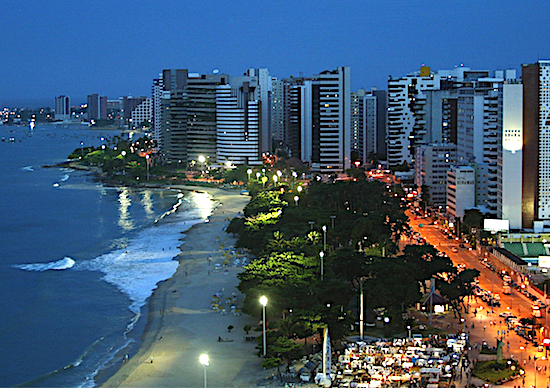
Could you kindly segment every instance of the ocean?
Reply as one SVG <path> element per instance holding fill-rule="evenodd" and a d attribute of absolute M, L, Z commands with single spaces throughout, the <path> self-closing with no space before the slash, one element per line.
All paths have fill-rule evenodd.
<path fill-rule="evenodd" d="M 0 386 L 94 387 L 94 376 L 119 361 L 120 349 L 131 354 L 137 350 L 146 318 L 139 319 L 146 308 L 146 303 L 158 283 L 173 276 L 178 264 L 173 258 L 178 254 L 183 232 L 210 215 L 215 205 L 208 194 L 166 189 L 108 187 L 100 183 L 88 172 L 56 167 L 47 169 L 42 166 L 60 163 L 83 142 L 84 146 L 98 146 L 120 132 L 76 126 L 38 125 L 31 131 L 29 127 L 0 126 L 0 199 L 0 313 Z"/>

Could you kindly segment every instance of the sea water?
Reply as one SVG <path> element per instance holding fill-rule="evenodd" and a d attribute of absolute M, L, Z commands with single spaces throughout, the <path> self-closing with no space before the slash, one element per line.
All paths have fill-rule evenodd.
<path fill-rule="evenodd" d="M 113 359 L 119 350 L 135 351 L 138 345 L 140 314 L 158 283 L 172 276 L 179 264 L 175 259 L 185 230 L 208 217 L 214 205 L 207 194 L 172 190 L 107 187 L 99 182 L 90 173 L 64 168 L 46 168 L 42 167 L 64 161 L 70 152 L 82 146 L 99 146 L 118 132 L 96 130 L 85 127 L 66 127 L 54 125 L 37 125 L 32 131 L 27 127 L 0 126 L 0 216 L 0 386 L 14 385 L 68 387 L 92 387 L 97 373 L 117 360 Z"/>

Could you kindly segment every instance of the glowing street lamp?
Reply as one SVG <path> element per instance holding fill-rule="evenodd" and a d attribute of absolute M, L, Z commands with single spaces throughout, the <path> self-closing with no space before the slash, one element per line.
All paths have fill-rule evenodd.
<path fill-rule="evenodd" d="M 204 388 L 207 388 L 207 380 L 206 369 L 209 365 L 209 358 L 207 354 L 201 354 L 200 357 L 200 361 L 204 366 Z"/>
<path fill-rule="evenodd" d="M 298 186 L 297 189 L 298 192 L 301 193 L 303 189 L 303 187 L 302 186 Z"/>
<path fill-rule="evenodd" d="M 251 170 L 253 169 L 247 169 L 248 179 L 249 182 L 250 180 L 250 176 L 253 171 Z"/>
<path fill-rule="evenodd" d="M 258 182 L 260 179 L 261 173 L 259 172 L 257 172 L 256 175 Z"/>
<path fill-rule="evenodd" d="M 297 195 L 295 196 L 294 197 L 295 205 L 298 206 L 299 196 Z"/>
<path fill-rule="evenodd" d="M 263 312 L 263 321 L 262 319 L 263 327 L 263 355 L 265 358 L 266 354 L 266 349 L 267 345 L 266 340 L 266 307 L 268 300 L 266 296 L 265 295 L 260 298 L 260 304 L 264 307 L 262 308 Z"/>
<path fill-rule="evenodd" d="M 273 180 L 275 185 L 276 185 L 278 180 L 278 176 L 277 175 L 273 175 Z"/>

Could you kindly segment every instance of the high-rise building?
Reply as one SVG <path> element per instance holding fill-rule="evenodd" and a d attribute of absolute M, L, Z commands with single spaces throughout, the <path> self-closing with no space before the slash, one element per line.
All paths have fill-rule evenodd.
<path fill-rule="evenodd" d="M 351 108 L 350 117 L 350 129 L 351 155 L 352 163 L 356 163 L 359 165 L 364 165 L 364 160 L 363 156 L 366 155 L 366 138 L 364 126 L 366 122 L 364 108 L 365 110 L 364 101 L 366 93 L 365 89 L 360 89 L 356 92 L 350 92 L 350 104 Z"/>
<path fill-rule="evenodd" d="M 70 96 L 61 95 L 55 97 L 55 120 L 59 120 L 64 121 L 70 120 L 71 116 Z"/>
<path fill-rule="evenodd" d="M 337 69 L 323 72 L 313 76 L 312 89 L 311 162 L 312 171 L 325 173 L 340 172 L 350 168 L 351 164 L 351 108 L 350 67 L 338 67 Z"/>
<path fill-rule="evenodd" d="M 245 77 L 230 77 L 228 84 L 218 86 L 216 94 L 217 144 L 217 162 L 221 164 L 229 162 L 235 165 L 261 165 L 263 160 L 260 142 L 261 118 L 261 103 L 259 98 L 258 81 L 255 77 L 243 76 Z"/>
<path fill-rule="evenodd" d="M 257 82 L 257 89 L 255 92 L 259 100 L 260 118 L 260 148 L 262 153 L 272 153 L 271 110 L 272 77 L 271 77 L 267 68 L 249 68 L 245 75 L 251 77 L 253 81 Z"/>
<path fill-rule="evenodd" d="M 522 229 L 522 209 L 519 205 L 522 201 L 522 185 L 519 184 L 522 180 L 523 138 L 523 87 L 522 83 L 509 81 L 503 85 L 502 120 L 502 155 L 499 161 L 499 170 L 501 175 L 499 180 L 501 188 L 499 195 L 500 208 L 496 218 L 508 220 L 511 229 L 519 230 Z"/>
<path fill-rule="evenodd" d="M 92 120 L 107 119 L 108 114 L 107 103 L 107 96 L 101 96 L 101 97 L 97 94 L 92 94 L 87 96 L 87 116 L 88 120 Z"/>
<path fill-rule="evenodd" d="M 273 141 L 277 144 L 285 144 L 285 103 L 284 95 L 285 87 L 284 82 L 275 77 L 272 77 L 271 109 L 271 129 Z"/>
<path fill-rule="evenodd" d="M 135 107 L 131 113 L 131 117 L 129 123 L 131 128 L 141 128 L 146 126 L 150 126 L 152 121 L 152 113 L 153 109 L 152 98 L 147 98 L 140 103 L 140 104 Z"/>
<path fill-rule="evenodd" d="M 523 94 L 523 197 L 522 206 L 523 228 L 528 229 L 533 229 L 537 230 L 550 228 L 550 85 L 550 60 L 540 60 L 536 63 L 522 65 Z"/>
<path fill-rule="evenodd" d="M 97 94 L 92 94 L 87 96 L 87 116 L 88 120 L 96 120 L 100 118 L 100 114 L 99 110 L 100 108 L 99 99 L 99 95 Z"/>
<path fill-rule="evenodd" d="M 425 117 L 426 91 L 440 89 L 440 75 L 431 73 L 430 67 L 424 67 L 418 72 L 412 73 L 404 77 L 395 79 L 390 77 L 388 81 L 388 125 L 387 148 L 387 158 L 390 168 L 405 164 L 411 165 L 414 160 L 414 149 L 417 144 L 426 144 L 426 123 Z"/>
<path fill-rule="evenodd" d="M 415 167 L 415 183 L 424 196 L 424 186 L 428 187 L 429 195 L 429 202 L 435 209 L 440 207 L 444 211 L 447 200 L 446 196 L 447 192 L 447 172 L 451 167 L 456 165 L 456 144 L 445 143 L 443 144 L 435 144 L 421 145 L 416 147 Z"/>
<path fill-rule="evenodd" d="M 217 94 L 217 86 L 224 85 L 228 82 L 229 78 L 228 74 L 214 74 L 200 75 L 190 72 L 187 84 L 186 93 L 187 127 L 186 125 L 187 137 L 187 162 L 198 159 L 201 155 L 212 161 L 216 160 L 217 150 L 217 124 L 216 120 Z"/>

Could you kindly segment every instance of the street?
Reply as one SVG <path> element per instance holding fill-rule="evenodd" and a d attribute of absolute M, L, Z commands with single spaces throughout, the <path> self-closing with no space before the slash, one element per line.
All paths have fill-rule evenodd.
<path fill-rule="evenodd" d="M 503 280 L 495 272 L 483 265 L 480 260 L 480 254 L 475 250 L 468 250 L 469 245 L 455 239 L 450 239 L 439 230 L 439 225 L 434 225 L 430 218 L 417 218 L 407 211 L 413 231 L 419 232 L 428 244 L 435 246 L 438 250 L 447 254 L 456 266 L 462 264 L 467 268 L 477 269 L 480 273 L 479 280 L 479 286 L 493 294 L 500 294 L 501 307 L 491 307 L 479 298 L 471 298 L 468 302 L 468 313 L 463 324 L 457 321 L 453 316 L 449 316 L 449 321 L 456 330 L 462 325 L 470 334 L 470 340 L 471 344 L 487 342 L 490 347 L 497 346 L 497 338 L 502 337 L 504 342 L 503 353 L 504 358 L 513 358 L 520 361 L 526 371 L 524 385 L 521 379 L 517 379 L 502 385 L 505 386 L 531 386 L 548 387 L 550 382 L 550 358 L 546 357 L 544 352 L 539 352 L 537 347 L 520 336 L 506 325 L 504 318 L 498 315 L 506 311 L 520 318 L 533 318 L 531 314 L 531 307 L 533 302 L 513 288 L 510 295 L 502 294 Z M 542 318 L 537 319 L 538 323 L 545 324 L 547 313 L 545 307 Z M 542 367 L 542 372 L 535 374 L 535 367 Z M 537 342 L 542 343 L 541 334 L 537 333 Z M 461 248 L 461 244 L 466 247 Z"/>

